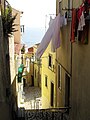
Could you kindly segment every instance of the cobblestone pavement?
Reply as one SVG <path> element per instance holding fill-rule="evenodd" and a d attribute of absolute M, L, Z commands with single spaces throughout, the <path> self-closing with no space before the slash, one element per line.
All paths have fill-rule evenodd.
<path fill-rule="evenodd" d="M 25 94 L 25 98 L 24 105 L 25 109 L 41 109 L 42 108 L 42 104 L 41 100 L 42 102 L 41 95 L 41 91 L 39 87 L 25 87 L 24 90 Z"/>

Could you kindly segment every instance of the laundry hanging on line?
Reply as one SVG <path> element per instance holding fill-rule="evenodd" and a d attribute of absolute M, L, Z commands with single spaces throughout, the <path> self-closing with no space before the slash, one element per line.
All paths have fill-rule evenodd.
<path fill-rule="evenodd" d="M 52 43 L 51 47 L 53 52 L 55 52 L 55 51 L 59 46 L 60 48 L 60 27 L 63 27 L 61 26 L 66 25 L 66 21 L 65 17 L 60 15 L 60 12 L 57 17 L 56 15 L 56 17 L 52 22 L 49 27 L 42 40 L 37 50 L 36 54 L 36 58 L 40 58 L 46 49 L 48 45 L 50 42 L 51 40 L 52 42 Z"/>
<path fill-rule="evenodd" d="M 87 44 L 88 42 L 88 29 L 89 25 L 88 27 L 88 21 L 86 21 L 86 18 L 88 15 L 89 14 L 87 6 L 86 7 L 85 3 L 83 3 L 78 7 L 80 8 L 73 8 L 72 11 L 72 16 L 71 31 L 71 39 L 70 40 L 72 43 L 75 42 L 75 38 L 77 38 L 77 39 L 80 43 Z"/>

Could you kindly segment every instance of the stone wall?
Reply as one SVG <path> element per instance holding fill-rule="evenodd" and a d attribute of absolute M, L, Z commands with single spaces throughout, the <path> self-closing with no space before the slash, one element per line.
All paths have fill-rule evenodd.
<path fill-rule="evenodd" d="M 11 103 L 10 98 L 10 78 L 9 63 L 9 58 L 8 43 L 8 39 L 4 39 L 3 36 L 3 30 L 2 23 L 1 14 L 0 16 L 0 120 L 11 120 L 10 103 Z"/>

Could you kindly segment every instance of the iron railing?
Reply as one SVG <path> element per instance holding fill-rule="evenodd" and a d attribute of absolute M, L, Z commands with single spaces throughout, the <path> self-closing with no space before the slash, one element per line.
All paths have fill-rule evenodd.
<path fill-rule="evenodd" d="M 43 109 L 39 109 L 25 110 L 26 109 L 21 110 L 21 116 L 18 117 L 19 120 L 69 120 L 69 112 L 68 114 L 69 107 L 64 107 L 60 108 L 53 108 Z"/>

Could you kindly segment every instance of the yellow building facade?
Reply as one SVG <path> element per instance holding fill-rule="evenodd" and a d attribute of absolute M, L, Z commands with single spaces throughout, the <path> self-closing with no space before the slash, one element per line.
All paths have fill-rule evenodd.
<path fill-rule="evenodd" d="M 36 44 L 33 46 L 34 50 L 34 63 L 33 61 L 34 67 L 33 65 L 34 69 L 33 67 L 34 71 L 34 86 L 42 88 L 41 87 L 41 73 L 42 71 L 41 60 L 37 60 L 35 57 L 36 52 L 40 43 L 39 43 L 37 44 Z"/>
<path fill-rule="evenodd" d="M 5 42 L 4 39 L 5 36 L 0 36 L 3 37 L 3 40 L 1 43 L 2 43 L 3 46 L 3 42 L 4 41 L 4 45 L 3 49 L 6 49 L 2 51 L 6 53 L 2 54 L 6 57 L 1 56 L 3 57 L 1 58 L 6 58 L 0 62 L 3 66 L 5 72 L 6 73 L 2 72 L 3 73 L 4 73 L 5 78 L 5 82 L 3 81 L 4 85 L 4 87 L 7 87 L 5 88 L 4 89 L 5 96 L 5 100 L 4 99 L 2 104 L 2 101 L 0 105 L 1 107 L 0 112 L 1 113 L 0 117 L 0 120 L 4 119 L 3 120 L 9 119 L 11 120 L 10 115 L 11 114 L 12 117 L 17 117 L 15 115 L 17 111 L 18 105 L 17 107 L 18 99 L 18 95 L 17 90 L 18 92 L 17 88 L 18 90 L 17 81 L 17 76 L 16 78 L 17 74 L 16 65 L 17 63 L 17 68 L 20 62 L 17 62 L 15 58 L 21 55 L 19 53 L 19 55 L 14 54 L 15 52 L 14 46 L 16 42 L 19 43 L 21 43 L 20 34 L 20 16 L 21 12 L 17 10 L 12 8 L 12 16 L 16 14 L 17 12 L 18 14 L 14 22 L 14 24 L 18 24 L 18 28 L 16 25 L 15 28 L 16 29 L 18 30 L 17 34 L 18 34 L 17 36 L 14 32 L 8 39 L 6 36 Z M 0 3 L 0 24 L 1 22 L 0 27 L 2 24 L 1 21 L 1 7 L 5 9 L 4 10 L 8 9 L 6 8 L 10 6 L 11 7 L 9 3 L 7 3 L 9 2 L 5 0 L 1 0 Z M 0 29 L 0 31 L 4 29 L 1 26 Z M 2 62 L 6 63 L 5 64 L 5 66 L 4 68 L 4 63 L 3 65 Z M 9 108 L 10 106 L 10 109 L 7 108 L 7 104 Z M 0 40 L 2 40 L 2 38 L 0 38 Z M 8 99 L 7 97 L 6 95 L 8 95 Z M 13 113 L 15 113 L 14 116 L 13 115 Z M 4 102 L 6 102 L 6 103 L 5 105 Z M 17 38 L 15 37 L 16 35 L 17 37 Z M 19 61 L 21 60 L 19 59 L 18 59 Z M 9 71 L 9 69 L 10 70 L 10 74 Z M 5 106 L 3 107 L 2 107 L 3 105 Z M 19 52 L 20 53 L 20 49 Z M 9 73 L 9 76 L 8 74 Z M 5 75 L 6 74 L 6 77 Z M 2 79 L 3 80 L 4 78 Z M 2 92 L 3 94 L 3 91 Z M 3 108 L 3 111 L 2 110 Z M 3 115 L 2 113 L 3 112 Z M 10 114 L 9 113 L 10 111 Z"/>
<path fill-rule="evenodd" d="M 24 53 L 23 56 L 23 63 L 25 68 L 24 69 L 23 76 L 24 88 L 27 84 L 28 86 L 31 85 L 30 76 L 30 68 L 31 70 L 30 65 L 30 59 L 32 56 L 32 54 L 28 53 Z"/>
<path fill-rule="evenodd" d="M 41 88 L 42 92 L 42 108 L 45 108 L 43 109 L 47 108 L 56 107 L 56 87 L 55 72 L 55 62 L 56 54 L 52 52 L 51 51 L 51 41 L 50 43 L 44 52 L 41 58 L 42 68 L 41 84 L 42 88 L 41 86 L 42 90 Z"/>
<path fill-rule="evenodd" d="M 20 67 L 22 59 L 21 61 L 21 47 L 22 49 L 21 40 L 21 32 L 20 27 L 21 29 L 20 17 L 22 13 L 22 12 L 13 8 L 12 9 L 12 16 L 16 15 L 17 14 L 16 18 L 14 22 L 14 24 L 16 24 L 15 28 L 17 31 L 13 33 L 13 35 L 8 39 L 10 39 L 9 42 L 10 46 L 9 44 L 10 58 L 10 64 L 11 76 L 11 80 L 12 88 L 11 86 L 12 90 L 12 94 L 14 101 L 15 102 L 13 106 L 18 107 L 23 107 L 23 104 L 22 104 L 24 101 L 22 93 L 23 93 L 23 81 L 20 83 L 18 83 L 18 68 Z"/>
<path fill-rule="evenodd" d="M 63 107 L 68 106 L 66 105 L 68 101 L 69 103 L 69 97 L 68 100 L 65 101 L 65 99 L 68 93 L 65 92 L 66 87 L 65 82 L 66 84 L 65 80 L 66 76 L 70 78 L 71 78 L 71 65 L 70 67 L 71 63 L 70 64 L 71 60 L 71 47 L 70 38 L 71 28 L 70 30 L 71 26 L 71 20 L 67 21 L 67 24 L 61 27 L 60 30 L 60 38 L 61 42 L 60 46 L 56 51 L 56 73 L 57 89 L 57 107 Z M 71 1 L 68 2 L 67 0 L 61 1 L 57 0 L 56 3 L 56 14 L 59 14 L 59 12 L 62 17 L 65 13 L 66 12 L 67 12 L 67 16 L 70 20 L 71 18 L 71 11 L 69 11 L 67 10 L 71 8 L 68 7 L 71 7 L 72 3 Z"/>
<path fill-rule="evenodd" d="M 38 44 L 35 44 L 35 45 L 27 49 L 29 50 L 23 54 L 23 63 L 25 67 L 23 75 L 23 79 L 26 81 L 24 81 L 27 86 L 36 86 L 41 87 L 41 66 L 40 61 L 35 60 L 35 54 L 38 47 Z"/>
<path fill-rule="evenodd" d="M 41 75 L 42 69 L 41 62 L 36 60 L 35 62 L 34 60 L 34 86 L 42 88 L 41 87 Z"/>

